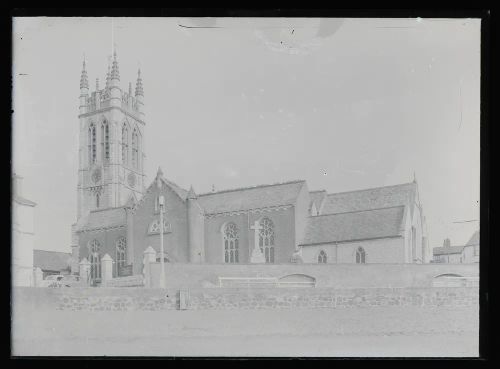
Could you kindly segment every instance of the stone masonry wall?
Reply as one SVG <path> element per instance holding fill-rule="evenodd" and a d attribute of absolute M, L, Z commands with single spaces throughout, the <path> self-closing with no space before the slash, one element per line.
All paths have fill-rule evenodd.
<path fill-rule="evenodd" d="M 344 308 L 365 308 L 381 306 L 449 306 L 478 306 L 478 288 L 472 287 L 455 287 L 437 288 L 367 288 L 347 289 L 313 288 L 233 289 L 229 288 L 185 290 L 187 309 L 194 310 L 221 309 L 270 309 L 325 308 L 333 309 Z M 27 288 L 14 288 L 14 303 L 27 307 L 31 306 L 38 309 L 44 309 L 98 311 L 143 311 L 176 310 L 180 308 L 180 290 L 170 290 L 131 288 L 73 288 L 69 289 Z"/>

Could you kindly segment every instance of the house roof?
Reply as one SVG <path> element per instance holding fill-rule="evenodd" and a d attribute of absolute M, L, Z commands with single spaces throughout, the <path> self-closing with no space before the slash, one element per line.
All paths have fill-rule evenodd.
<path fill-rule="evenodd" d="M 80 219 L 76 227 L 76 231 L 82 232 L 100 229 L 111 228 L 122 226 L 126 224 L 126 216 L 125 207 L 119 207 L 115 208 L 111 208 L 99 210 L 93 210 L 87 215 L 81 218 Z"/>
<path fill-rule="evenodd" d="M 309 193 L 311 201 L 310 206 L 311 209 L 313 203 L 315 205 L 317 210 L 319 211 L 321 207 L 322 202 L 323 202 L 327 195 L 327 194 L 326 190 L 320 190 L 316 191 L 310 191 Z"/>
<path fill-rule="evenodd" d="M 43 270 L 50 271 L 60 271 L 67 270 L 71 265 L 71 254 L 69 253 L 41 250 L 33 250 L 33 266 L 38 267 Z"/>
<path fill-rule="evenodd" d="M 480 242 L 479 231 L 478 229 L 471 237 L 468 242 L 467 242 L 465 246 L 472 246 L 479 245 Z"/>
<path fill-rule="evenodd" d="M 404 206 L 397 206 L 385 208 L 361 211 L 322 215 L 309 217 L 304 238 L 300 245 L 309 245 L 370 239 L 396 237 L 401 235 L 403 224 L 404 210 Z"/>
<path fill-rule="evenodd" d="M 253 209 L 295 204 L 297 198 L 302 187 L 306 182 L 302 180 L 274 184 L 220 191 L 198 195 L 198 201 L 200 205 L 205 211 L 206 214 L 214 214 Z"/>
<path fill-rule="evenodd" d="M 417 186 L 415 181 L 410 183 L 353 191 L 330 194 L 328 194 L 322 209 L 322 214 L 330 214 L 357 211 L 373 209 L 385 208 L 404 205 L 411 205 L 415 202 Z"/>
<path fill-rule="evenodd" d="M 450 246 L 446 247 L 434 247 L 433 250 L 433 255 L 444 255 L 457 254 L 461 254 L 465 246 Z"/>

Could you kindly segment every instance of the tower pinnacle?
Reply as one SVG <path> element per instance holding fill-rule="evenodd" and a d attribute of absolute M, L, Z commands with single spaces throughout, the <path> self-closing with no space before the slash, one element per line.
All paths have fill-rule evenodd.
<path fill-rule="evenodd" d="M 135 96 L 144 96 L 144 94 L 142 82 L 141 73 L 140 69 L 138 70 L 138 74 L 135 91 Z"/>
<path fill-rule="evenodd" d="M 85 59 L 83 61 L 83 65 L 82 70 L 80 82 L 80 89 L 88 89 L 89 87 L 87 74 L 86 70 L 86 66 Z"/>
<path fill-rule="evenodd" d="M 110 86 L 111 76 L 111 57 L 108 57 L 108 68 L 106 76 L 106 83 L 105 87 L 107 90 Z"/>
<path fill-rule="evenodd" d="M 119 70 L 116 51 L 115 49 L 113 57 L 113 61 L 112 65 L 111 74 L 110 78 L 120 80 Z"/>

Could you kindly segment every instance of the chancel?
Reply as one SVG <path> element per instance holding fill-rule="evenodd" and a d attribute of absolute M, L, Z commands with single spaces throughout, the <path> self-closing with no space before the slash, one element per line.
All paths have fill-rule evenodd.
<path fill-rule="evenodd" d="M 101 279 L 101 260 L 107 253 L 113 260 L 113 276 L 119 276 L 122 270 L 131 270 L 135 274 L 141 274 L 144 252 L 151 247 L 167 263 L 251 264 L 316 263 L 427 263 L 432 256 L 427 243 L 425 219 L 419 197 L 416 179 L 408 183 L 340 193 L 329 193 L 325 190 L 309 190 L 306 180 L 295 180 L 282 183 L 261 185 L 197 194 L 192 187 L 188 190 L 182 188 L 166 177 L 160 168 L 149 187 L 145 182 L 144 163 L 145 157 L 143 141 L 147 131 L 144 113 L 144 90 L 139 70 L 133 95 L 130 82 L 126 91 L 121 89 L 118 58 L 115 52 L 107 74 L 105 87 L 101 90 L 97 81 L 95 91 L 89 92 L 88 78 L 84 61 L 80 84 L 78 199 L 77 220 L 72 229 L 72 271 L 76 273 L 82 260 L 90 260 L 93 280 Z"/>

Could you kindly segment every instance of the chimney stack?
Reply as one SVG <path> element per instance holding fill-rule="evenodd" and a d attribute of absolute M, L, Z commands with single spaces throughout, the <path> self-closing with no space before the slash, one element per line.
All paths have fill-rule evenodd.
<path fill-rule="evenodd" d="M 449 238 L 447 238 L 444 240 L 443 247 L 449 247 L 451 246 L 451 242 Z"/>

